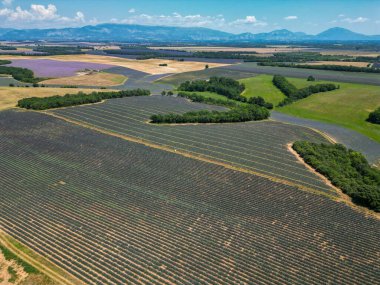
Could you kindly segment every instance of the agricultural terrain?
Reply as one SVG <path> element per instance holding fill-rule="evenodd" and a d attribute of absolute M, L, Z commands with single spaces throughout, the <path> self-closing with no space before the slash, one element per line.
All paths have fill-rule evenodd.
<path fill-rule="evenodd" d="M 52 79 L 42 81 L 41 84 L 50 85 L 60 85 L 67 86 L 71 85 L 78 86 L 86 86 L 107 87 L 121 85 L 127 81 L 127 77 L 118 74 L 114 74 L 103 72 L 82 72 L 75 76 Z"/>
<path fill-rule="evenodd" d="M 0 59 L 11 59 L 0 80 L 0 285 L 89 285 L 160 284 L 293 285 L 375 285 L 380 279 L 379 214 L 356 204 L 300 157 L 291 145 L 297 141 L 331 144 L 336 141 L 363 153 L 372 165 L 380 161 L 380 128 L 365 121 L 369 113 L 380 105 L 380 76 L 376 74 L 261 66 L 233 54 L 245 52 L 263 58 L 273 58 L 279 53 L 289 54 L 299 52 L 299 56 L 307 58 L 306 52 L 317 48 L 287 45 L 247 47 L 217 46 L 159 47 L 80 43 L 69 46 L 37 46 L 46 56 L 1 55 Z M 213 123 L 155 124 L 152 115 L 179 115 L 193 111 L 234 111 L 248 107 L 262 109 L 267 116 L 270 111 L 245 100 L 241 95 L 247 98 L 261 97 L 275 106 L 270 119 L 237 123 Z M 298 89 L 321 83 L 333 83 L 341 87 L 337 90 L 315 94 L 283 107 L 277 105 L 287 97 L 272 83 L 274 74 L 284 75 Z M 16 108 L 17 102 L 22 98 L 97 92 L 112 90 L 145 89 L 148 96 L 136 96 L 114 99 L 96 94 L 49 98 L 39 105 L 44 112 Z M 228 77 L 239 81 L 224 79 L 225 83 L 218 85 L 218 79 L 197 83 L 213 85 L 214 89 L 195 93 L 213 99 L 233 101 L 229 110 L 224 101 L 210 102 L 224 106 L 196 103 L 176 95 L 180 84 L 188 80 L 209 80 L 211 77 Z M 31 69 L 29 81 L 13 79 L 9 66 Z M 188 55 L 196 51 L 213 52 L 226 52 L 230 57 L 200 55 L 192 57 Z M 308 75 L 313 75 L 317 81 L 306 81 Z M 169 91 L 175 92 L 173 96 L 164 96 Z M 211 117 L 218 113 L 205 112 Z M 234 84 L 239 88 L 235 95 Z"/>
<path fill-rule="evenodd" d="M 306 128 L 292 126 L 276 122 L 265 121 L 261 122 L 251 122 L 239 124 L 219 124 L 175 126 L 159 126 L 148 123 L 151 115 L 162 113 L 182 113 L 193 110 L 212 109 L 225 109 L 220 107 L 192 103 L 182 98 L 177 98 L 162 96 L 152 96 L 150 97 L 138 97 L 109 100 L 102 104 L 83 106 L 48 111 L 48 113 L 90 127 L 114 134 L 132 138 L 180 152 L 184 152 L 200 158 L 213 160 L 267 176 L 274 177 L 278 180 L 315 189 L 324 193 L 334 194 L 320 178 L 309 172 L 304 166 L 300 165 L 295 157 L 286 151 L 286 145 L 290 142 L 304 138 L 318 142 L 328 142 L 325 138 L 318 133 Z"/>
<path fill-rule="evenodd" d="M 94 89 L 76 88 L 65 88 L 43 87 L 45 88 L 39 87 L 4 87 L 0 86 L 0 110 L 3 110 L 16 107 L 18 100 L 29 97 L 46 97 L 56 95 L 74 94 L 79 92 L 90 93 L 94 91 L 98 92 L 103 90 Z"/>
<path fill-rule="evenodd" d="M 68 123 L 50 116 L 34 112 L 5 111 L 0 113 L 1 180 L 0 201 L 0 225 L 10 235 L 88 284 L 309 284 L 376 284 L 379 276 L 378 251 L 379 221 L 354 211 L 344 203 L 338 203 L 323 195 L 318 195 L 260 177 L 131 142 Z M 87 109 L 81 106 L 72 110 Z"/>
<path fill-rule="evenodd" d="M 79 55 L 68 55 L 46 56 L 42 57 L 36 56 L 23 56 L 21 60 L 49 60 L 63 62 L 79 62 L 89 64 L 99 64 L 108 66 L 117 66 L 129 68 L 151 74 L 155 74 L 178 73 L 205 69 L 205 62 L 185 61 L 181 61 L 166 59 L 155 59 L 137 60 L 118 57 L 87 54 L 81 54 Z M 18 56 L 8 56 L 2 55 L 0 59 L 14 60 L 21 58 Z M 216 63 L 208 63 L 210 68 L 223 66 L 228 64 Z M 25 65 L 22 63 L 18 63 L 18 65 Z M 32 65 L 33 63 L 27 63 Z M 159 66 L 165 64 L 165 66 Z"/>

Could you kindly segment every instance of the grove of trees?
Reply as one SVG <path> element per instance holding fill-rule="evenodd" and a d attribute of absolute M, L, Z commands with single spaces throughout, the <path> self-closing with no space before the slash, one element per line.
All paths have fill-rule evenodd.
<path fill-rule="evenodd" d="M 298 141 L 293 144 L 293 148 L 304 160 L 307 164 L 311 165 L 314 169 L 328 178 L 336 187 L 340 188 L 343 192 L 351 197 L 354 202 L 360 205 L 365 206 L 377 212 L 380 212 L 380 170 L 370 166 L 364 156 L 360 153 L 346 148 L 342 145 L 338 144 L 319 144 L 303 141 Z"/>
<path fill-rule="evenodd" d="M 240 94 L 245 90 L 245 86 L 239 82 L 233 79 L 225 77 L 212 77 L 208 80 L 203 80 L 187 81 L 182 83 L 178 88 L 179 91 L 202 92 L 213 92 L 225 96 L 230 99 L 242 101 L 245 101 L 245 98 Z"/>

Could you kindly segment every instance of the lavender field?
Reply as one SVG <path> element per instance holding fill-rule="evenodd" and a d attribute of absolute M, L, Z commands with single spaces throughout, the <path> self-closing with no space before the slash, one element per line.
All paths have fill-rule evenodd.
<path fill-rule="evenodd" d="M 113 65 L 102 64 L 70 61 L 61 61 L 46 59 L 14 59 L 9 66 L 19 67 L 23 68 L 27 68 L 33 71 L 36 77 L 66 77 L 73 76 L 79 71 L 86 69 L 101 70 L 113 67 Z"/>

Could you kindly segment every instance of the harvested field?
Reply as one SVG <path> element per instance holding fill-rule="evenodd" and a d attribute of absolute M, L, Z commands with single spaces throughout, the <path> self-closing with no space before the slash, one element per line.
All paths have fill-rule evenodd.
<path fill-rule="evenodd" d="M 137 60 L 118 57 L 97 55 L 85 54 L 79 55 L 70 55 L 48 56 L 42 58 L 49 59 L 63 62 L 70 61 L 95 64 L 103 64 L 107 65 L 124 67 L 137 70 L 143 72 L 153 74 L 180 73 L 183 72 L 199 70 L 205 69 L 205 62 L 200 62 L 180 61 L 164 59 L 157 59 Z M 228 65 L 222 63 L 208 63 L 209 67 L 211 68 Z M 5 59 L 14 60 L 20 57 L 4 56 L 0 56 L 0 59 Z M 25 55 L 24 59 L 41 59 L 41 57 L 26 57 Z M 166 64 L 169 66 L 159 66 L 159 64 Z"/>
<path fill-rule="evenodd" d="M 378 262 L 380 229 L 378 220 L 367 218 L 341 203 L 256 176 L 231 170 L 105 135 L 34 112 L 0 112 L 0 172 L 0 225 L 5 231 L 88 284 L 116 285 L 129 284 L 250 284 L 267 285 L 271 284 L 314 285 L 325 284 L 348 285 L 372 285 L 377 283 L 380 268 Z"/>
<path fill-rule="evenodd" d="M 22 87 L 0 87 L 0 110 L 3 110 L 15 107 L 17 104 L 18 100 L 29 97 L 45 97 L 57 95 L 73 94 L 81 91 L 87 93 L 93 92 L 94 91 L 101 92 L 101 89 L 92 89 L 70 88 L 52 88 L 48 87 L 42 88 L 36 88 L 28 87 L 30 88 Z"/>
<path fill-rule="evenodd" d="M 29 69 L 33 71 L 36 77 L 49 77 L 47 78 L 56 77 L 67 77 L 74 76 L 77 72 L 82 71 L 86 69 L 97 70 L 101 70 L 113 67 L 111 65 L 105 64 L 91 63 L 87 63 L 72 61 L 61 61 L 46 59 L 12 59 L 12 63 L 8 66 L 20 67 Z"/>
<path fill-rule="evenodd" d="M 96 86 L 100 87 L 105 86 L 115 86 L 119 85 L 124 84 L 127 79 L 127 77 L 118 74 L 114 74 L 102 72 L 88 72 L 90 73 L 85 72 L 76 76 L 59 78 L 46 80 L 41 82 L 41 84 L 54 85 L 61 85 L 66 86 L 64 85 L 87 86 Z"/>
<path fill-rule="evenodd" d="M 299 164 L 295 157 L 288 152 L 286 146 L 290 142 L 303 139 L 322 142 L 327 140 L 319 134 L 309 129 L 269 121 L 225 124 L 197 125 L 161 126 L 146 123 L 153 114 L 173 112 L 180 113 L 193 110 L 210 109 L 225 110 L 221 107 L 193 103 L 181 98 L 176 98 L 163 96 L 140 97 L 109 100 L 102 104 L 100 104 L 54 110 L 49 113 L 108 132 L 140 140 L 173 150 L 187 153 L 197 157 L 205 158 L 230 165 L 291 183 L 311 188 L 324 193 L 335 194 L 321 180 L 303 166 Z"/>
<path fill-rule="evenodd" d="M 353 62 L 335 61 L 316 61 L 312 62 L 304 63 L 302 64 L 313 65 L 330 65 L 347 66 L 363 67 L 367 67 L 369 63 L 367 62 Z"/>
<path fill-rule="evenodd" d="M 314 48 L 293 47 L 287 46 L 278 46 L 264 47 L 250 48 L 228 47 L 221 47 L 199 46 L 184 46 L 182 47 L 151 47 L 151 49 L 162 49 L 179 50 L 193 52 L 197 51 L 216 52 L 254 52 L 262 54 L 271 54 L 281 52 L 294 52 L 307 51 Z"/>
<path fill-rule="evenodd" d="M 345 50 L 324 50 L 320 52 L 320 53 L 324 55 L 338 55 L 357 56 L 376 57 L 380 56 L 380 52 L 366 51 Z"/>

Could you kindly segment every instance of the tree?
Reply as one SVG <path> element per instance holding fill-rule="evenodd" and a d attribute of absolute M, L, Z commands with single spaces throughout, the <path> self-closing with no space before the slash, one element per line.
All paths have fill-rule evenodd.
<path fill-rule="evenodd" d="M 380 107 L 378 108 L 374 111 L 370 113 L 368 118 L 367 121 L 375 124 L 380 124 Z"/>
<path fill-rule="evenodd" d="M 208 63 L 206 66 L 205 64 L 205 69 L 208 69 L 209 67 Z"/>
<path fill-rule="evenodd" d="M 165 96 L 166 95 L 166 91 L 164 89 L 161 93 L 162 96 Z"/>
<path fill-rule="evenodd" d="M 307 79 L 307 81 L 315 81 L 315 78 L 314 77 L 310 75 Z"/>
<path fill-rule="evenodd" d="M 172 91 L 168 91 L 167 94 L 169 96 L 173 96 L 174 94 Z"/>

